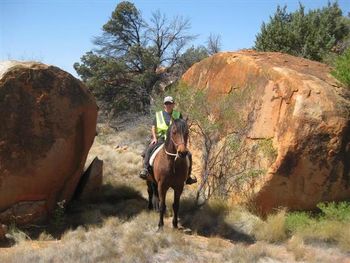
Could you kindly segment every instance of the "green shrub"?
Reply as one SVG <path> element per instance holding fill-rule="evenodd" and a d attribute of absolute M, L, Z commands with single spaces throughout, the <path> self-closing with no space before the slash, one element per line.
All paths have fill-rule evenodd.
<path fill-rule="evenodd" d="M 350 222 L 350 203 L 346 202 L 340 202 L 338 203 L 332 202 L 328 203 L 321 203 L 316 206 L 321 210 L 322 214 L 320 219 L 327 220 L 332 220 L 344 222 Z"/>
<path fill-rule="evenodd" d="M 263 139 L 259 141 L 258 144 L 259 149 L 261 150 L 266 157 L 272 160 L 276 159 L 277 155 L 277 150 L 274 148 L 272 139 Z"/>
<path fill-rule="evenodd" d="M 287 214 L 286 223 L 286 227 L 289 232 L 296 232 L 311 225 L 314 221 L 310 216 L 310 214 L 305 212 L 292 212 Z"/>
<path fill-rule="evenodd" d="M 297 235 L 304 240 L 318 240 L 333 243 L 340 247 L 343 251 L 348 252 L 350 251 L 350 231 L 347 230 L 350 228 L 350 203 L 344 202 L 335 203 L 334 201 L 329 203 L 320 203 L 316 206 L 320 209 L 320 213 L 314 216 L 306 212 L 294 212 L 288 213 L 285 222 L 286 228 L 290 235 Z"/>
<path fill-rule="evenodd" d="M 332 72 L 333 77 L 334 76 L 341 82 L 349 88 L 350 88 L 350 48 L 348 48 L 344 53 L 335 60 L 335 68 Z"/>

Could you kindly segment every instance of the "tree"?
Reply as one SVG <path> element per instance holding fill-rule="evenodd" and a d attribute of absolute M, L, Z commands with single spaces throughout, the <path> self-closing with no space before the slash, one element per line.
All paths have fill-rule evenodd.
<path fill-rule="evenodd" d="M 196 47 L 192 46 L 189 48 L 179 57 L 178 62 L 178 63 L 181 68 L 182 73 L 184 72 L 194 64 L 200 61 L 209 56 L 209 53 L 207 49 L 203 46 L 200 46 Z"/>
<path fill-rule="evenodd" d="M 95 38 L 94 43 L 97 47 L 95 50 L 87 52 L 81 59 L 81 63 L 75 63 L 74 67 L 79 75 L 100 101 L 101 100 L 112 107 L 118 110 L 124 110 L 139 111 L 146 110 L 149 104 L 149 96 L 151 93 L 154 85 L 159 79 L 161 74 L 156 70 L 162 66 L 170 69 L 175 66 L 184 48 L 194 37 L 186 32 L 190 27 L 190 21 L 181 17 L 176 17 L 170 20 L 163 14 L 158 11 L 153 14 L 150 21 L 146 22 L 142 17 L 140 12 L 133 3 L 126 1 L 122 1 L 116 7 L 107 23 L 103 25 L 103 34 Z"/>
<path fill-rule="evenodd" d="M 209 55 L 212 55 L 217 53 L 220 52 L 222 44 L 221 41 L 221 36 L 218 34 L 214 34 L 212 32 L 208 38 L 207 43 L 207 48 Z"/>
<path fill-rule="evenodd" d="M 181 83 L 180 83 L 167 92 L 176 98 L 177 104 L 177 109 L 184 114 L 188 121 L 190 128 L 191 140 L 201 152 L 200 160 L 201 160 L 200 182 L 197 189 L 196 198 L 197 204 L 202 204 L 213 197 L 227 199 L 233 192 L 243 192 L 248 201 L 254 194 L 254 187 L 263 171 L 258 167 L 251 167 L 248 156 L 249 152 L 245 145 L 244 140 L 253 122 L 252 114 L 245 115 L 238 111 L 246 106 L 247 100 L 253 96 L 254 89 L 251 87 L 233 90 L 230 94 L 215 97 L 215 102 L 210 102 L 209 97 L 213 95 L 208 88 L 201 90 L 189 87 Z M 161 95 L 156 101 L 155 109 L 161 107 L 162 103 Z M 254 107 L 249 107 L 253 111 Z"/>
<path fill-rule="evenodd" d="M 261 27 L 261 31 L 256 37 L 254 49 L 261 51 L 277 51 L 318 61 L 322 61 L 327 54 L 331 52 L 334 47 L 349 35 L 348 18 L 342 16 L 342 12 L 337 3 L 338 2 L 334 2 L 321 9 L 310 10 L 306 15 L 304 6 L 300 4 L 298 10 L 289 14 L 285 5 L 282 9 L 279 5 L 274 15 L 270 17 L 269 23 L 263 23 Z"/>

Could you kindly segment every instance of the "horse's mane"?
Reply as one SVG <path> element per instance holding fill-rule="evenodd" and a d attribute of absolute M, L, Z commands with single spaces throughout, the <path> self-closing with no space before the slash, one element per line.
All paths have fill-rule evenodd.
<path fill-rule="evenodd" d="M 166 135 L 165 145 L 169 145 L 169 144 L 171 141 L 171 130 L 174 124 L 176 126 L 177 130 L 183 134 L 185 132 L 187 125 L 186 121 L 182 119 L 176 119 L 174 120 L 173 120 L 167 131 L 167 137 Z"/>

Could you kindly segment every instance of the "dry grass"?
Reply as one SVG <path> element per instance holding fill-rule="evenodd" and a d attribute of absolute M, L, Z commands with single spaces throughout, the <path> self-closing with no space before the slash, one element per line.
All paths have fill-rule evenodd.
<path fill-rule="evenodd" d="M 315 222 L 315 224 L 310 226 L 306 228 L 298 229 L 297 233 L 305 240 L 310 242 L 317 241 L 321 241 L 330 243 L 335 244 L 345 252 L 350 252 L 350 223 L 346 223 L 337 221 L 330 221 L 326 220 L 319 222 Z"/>
<path fill-rule="evenodd" d="M 277 214 L 272 214 L 268 216 L 266 221 L 262 221 L 256 225 L 255 232 L 254 234 L 257 240 L 262 240 L 270 242 L 280 242 L 286 240 L 287 238 L 285 223 L 286 217 L 286 210 L 281 210 L 276 213 Z"/>
<path fill-rule="evenodd" d="M 168 208 L 164 232 L 157 232 L 158 214 L 154 212 L 146 212 L 146 183 L 138 178 L 138 171 L 141 167 L 141 154 L 146 144 L 145 140 L 149 133 L 148 126 L 134 127 L 124 131 L 117 132 L 105 125 L 99 125 L 99 133 L 89 155 L 87 163 L 97 156 L 104 161 L 104 183 L 94 202 L 88 203 L 73 202 L 67 211 L 68 228 L 59 240 L 53 241 L 54 237 L 48 232 L 43 232 L 37 239 L 51 244 L 42 246 L 32 242 L 24 232 L 13 228 L 11 233 L 16 244 L 11 253 L 0 253 L 0 262 L 159 262 L 293 262 L 293 260 L 304 260 L 308 262 L 327 262 L 330 258 L 342 259 L 342 254 L 334 249 L 326 252 L 331 256 L 325 257 L 324 248 L 317 249 L 306 242 L 310 240 L 323 240 L 336 243 L 345 251 L 350 251 L 350 224 L 328 221 L 320 225 L 312 227 L 305 223 L 306 230 L 302 228 L 295 228 L 292 233 L 300 233 L 289 240 L 287 244 L 280 243 L 287 239 L 286 221 L 287 215 L 284 209 L 264 220 L 250 213 L 247 208 L 229 205 L 225 200 L 219 199 L 212 200 L 200 208 L 195 206 L 193 192 L 186 186 L 180 206 L 180 222 L 183 226 L 191 228 L 195 234 L 191 236 L 170 229 L 172 212 Z M 172 195 L 168 193 L 167 207 L 171 209 Z M 254 238 L 262 241 L 254 242 Z M 264 241 L 277 243 L 269 244 Z"/>
<path fill-rule="evenodd" d="M 146 125 L 142 125 L 135 127 L 131 127 L 124 131 L 118 132 L 111 128 L 105 124 L 98 124 L 98 134 L 90 151 L 86 162 L 86 166 L 88 166 L 96 155 L 97 156 L 104 161 L 104 181 L 107 185 L 109 183 L 113 185 L 122 182 L 135 180 L 138 186 L 139 187 L 143 186 L 142 181 L 138 179 L 138 173 L 142 166 L 142 159 L 141 155 L 144 150 L 147 143 L 147 139 L 150 132 L 148 127 Z"/>
<path fill-rule="evenodd" d="M 345 225 L 342 231 L 339 236 L 338 240 L 340 248 L 344 251 L 346 252 L 350 252 L 350 225 L 348 224 L 346 225 Z"/>
<path fill-rule="evenodd" d="M 299 261 L 305 258 L 307 251 L 305 247 L 303 239 L 299 236 L 294 236 L 288 241 L 287 246 L 287 250 L 293 253 L 295 258 L 295 260 Z"/>
<path fill-rule="evenodd" d="M 161 258 L 168 262 L 172 259 L 180 261 L 186 258 L 191 258 L 191 249 L 194 247 L 186 241 L 181 233 L 167 229 L 161 233 L 156 233 L 155 228 L 158 216 L 154 213 L 142 213 L 129 222 L 123 222 L 115 218 L 106 220 L 101 228 L 95 227 L 87 228 L 79 227 L 73 231 L 69 231 L 64 234 L 60 242 L 49 247 L 40 249 L 34 249 L 24 243 L 22 243 L 16 247 L 15 256 L 8 262 L 16 262 L 18 258 L 22 258 L 22 262 L 105 262 L 117 261 L 128 262 L 151 262 L 155 258 Z"/>
<path fill-rule="evenodd" d="M 250 246 L 239 244 L 235 245 L 233 248 L 229 249 L 223 251 L 223 262 L 235 262 L 239 263 L 254 262 L 280 262 L 278 254 L 272 249 L 266 245 L 262 243 L 257 243 L 257 244 Z"/>
<path fill-rule="evenodd" d="M 256 227 L 261 221 L 261 219 L 255 215 L 249 212 L 247 208 L 240 206 L 233 206 L 229 208 L 229 213 L 226 215 L 225 220 L 226 223 L 236 230 L 240 232 L 250 236 L 254 236 L 254 232 Z"/>
<path fill-rule="evenodd" d="M 12 226 L 11 224 L 8 230 L 8 232 L 6 235 L 8 239 L 13 240 L 11 241 L 18 245 L 19 244 L 24 243 L 28 240 L 30 240 L 30 237 L 23 231 L 16 227 L 17 226 L 13 224 Z"/>
<path fill-rule="evenodd" d="M 12 256 L 0 254 L 0 261 L 6 260 L 6 262 L 17 262 L 19 258 L 23 262 L 133 262 L 256 262 L 260 259 L 279 259 L 278 253 L 273 253 L 269 247 L 261 244 L 251 246 L 239 244 L 232 244 L 217 237 L 205 239 L 195 236 L 190 236 L 186 235 L 180 231 L 175 231 L 167 227 L 161 232 L 156 232 L 156 227 L 158 219 L 158 214 L 143 212 L 138 215 L 131 220 L 126 221 L 113 217 L 106 219 L 101 226 L 83 227 L 68 231 L 64 234 L 59 242 L 54 242 L 49 247 L 36 248 L 25 242 L 15 247 Z"/>

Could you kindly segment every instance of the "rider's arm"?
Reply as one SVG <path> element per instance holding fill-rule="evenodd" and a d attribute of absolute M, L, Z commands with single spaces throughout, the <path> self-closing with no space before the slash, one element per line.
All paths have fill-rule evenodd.
<path fill-rule="evenodd" d="M 157 140 L 156 132 L 156 128 L 153 124 L 152 126 L 152 130 L 151 128 L 152 134 L 152 140 Z"/>
<path fill-rule="evenodd" d="M 152 134 L 152 140 L 150 144 L 151 145 L 155 145 L 153 144 L 157 143 L 156 128 L 156 126 L 152 125 L 152 130 L 151 128 Z"/>

